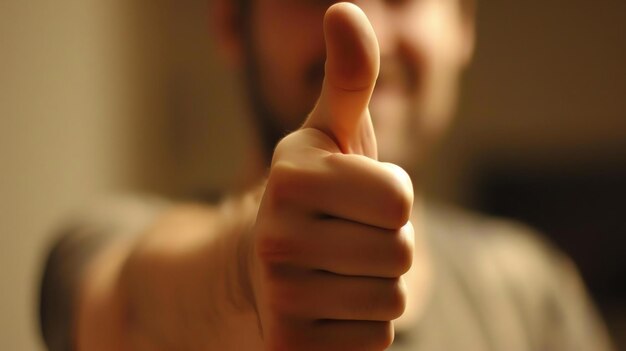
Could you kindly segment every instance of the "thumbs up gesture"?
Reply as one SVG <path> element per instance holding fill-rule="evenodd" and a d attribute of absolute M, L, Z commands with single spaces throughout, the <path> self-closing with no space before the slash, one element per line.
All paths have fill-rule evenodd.
<path fill-rule="evenodd" d="M 413 192 L 410 178 L 400 167 L 377 161 L 376 141 L 368 109 L 368 105 L 379 71 L 379 50 L 374 32 L 364 13 L 355 4 L 339 3 L 329 8 L 323 20 L 327 52 L 325 77 L 319 100 L 302 127 L 282 140 L 276 147 L 266 187 L 253 230 L 252 286 L 263 339 L 267 350 L 384 350 L 393 340 L 393 321 L 403 313 L 406 293 L 401 276 L 410 268 L 413 255 L 413 229 L 409 220 L 413 202 Z"/>

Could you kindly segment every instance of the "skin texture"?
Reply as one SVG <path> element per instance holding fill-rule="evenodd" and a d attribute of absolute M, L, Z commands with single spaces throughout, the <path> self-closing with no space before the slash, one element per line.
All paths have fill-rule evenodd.
<path fill-rule="evenodd" d="M 433 135 L 445 124 L 458 73 L 466 61 L 465 24 L 456 0 L 408 0 L 397 2 L 363 1 L 364 12 L 353 4 L 341 3 L 331 6 L 305 1 L 257 0 L 251 11 L 248 34 L 235 25 L 236 13 L 232 2 L 219 2 L 218 38 L 224 53 L 237 65 L 256 66 L 261 74 L 250 81 L 274 124 L 295 130 L 276 145 L 267 177 L 260 186 L 219 206 L 179 206 L 163 216 L 137 240 L 114 243 L 94 259 L 83 278 L 75 332 L 78 350 L 383 350 L 393 341 L 393 320 L 401 316 L 407 305 L 413 318 L 418 318 L 419 299 L 428 288 L 427 260 L 410 219 L 416 219 L 414 192 L 409 175 L 397 165 L 379 161 L 377 156 L 407 164 L 414 153 L 401 152 L 413 138 L 403 136 L 408 125 L 416 134 Z M 384 117 L 370 116 L 370 110 L 390 110 Z M 325 57 L 325 75 L 318 70 L 320 57 Z M 300 128 L 301 116 L 309 116 Z M 441 28 L 437 36 L 428 33 Z"/>

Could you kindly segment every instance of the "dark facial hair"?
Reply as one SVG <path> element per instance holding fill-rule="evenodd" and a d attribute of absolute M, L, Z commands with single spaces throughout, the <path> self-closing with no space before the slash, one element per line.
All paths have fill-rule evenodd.
<path fill-rule="evenodd" d="M 297 128 L 299 125 L 287 126 L 280 121 L 287 120 L 294 120 L 303 121 L 309 111 L 304 111 L 302 116 L 296 116 L 300 119 L 290 118 L 281 119 L 279 113 L 272 108 L 265 98 L 263 92 L 261 60 L 258 59 L 258 49 L 253 34 L 251 13 L 253 13 L 254 1 L 240 0 L 243 5 L 241 9 L 241 31 L 243 39 L 245 67 L 244 71 L 243 82 L 252 113 L 251 120 L 260 138 L 264 161 L 269 165 L 276 144 L 292 130 L 288 128 Z M 304 74 L 304 82 L 311 91 L 320 91 L 324 75 L 324 62 L 325 54 L 310 65 L 308 70 Z M 312 100 L 311 109 L 314 102 Z"/>

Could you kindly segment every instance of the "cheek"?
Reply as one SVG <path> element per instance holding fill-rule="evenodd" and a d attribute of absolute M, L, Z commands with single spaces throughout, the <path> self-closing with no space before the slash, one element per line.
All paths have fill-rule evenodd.
<path fill-rule="evenodd" d="M 455 104 L 456 86 L 459 74 L 463 64 L 463 51 L 464 47 L 462 31 L 462 22 L 456 2 L 450 1 L 426 1 L 420 11 L 419 18 L 405 25 L 410 26 L 410 33 L 414 33 L 412 40 L 413 52 L 418 55 L 421 63 L 419 72 L 421 107 L 427 119 L 425 129 L 440 129 L 438 124 L 446 124 Z"/>
<path fill-rule="evenodd" d="M 457 3 L 453 1 L 425 1 L 411 9 L 411 12 L 406 14 L 403 20 L 403 30 L 410 39 L 413 52 L 418 55 L 425 65 L 427 71 L 440 69 L 456 71 L 461 64 L 461 56 L 464 46 L 462 42 L 462 21 Z M 432 72 L 424 72 L 428 75 Z"/>

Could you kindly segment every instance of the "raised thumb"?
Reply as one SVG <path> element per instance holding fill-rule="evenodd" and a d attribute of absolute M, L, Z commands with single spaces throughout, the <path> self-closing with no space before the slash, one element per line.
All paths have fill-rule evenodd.
<path fill-rule="evenodd" d="M 303 125 L 304 128 L 316 128 L 332 138 L 344 153 L 359 153 L 376 158 L 376 143 L 368 108 L 369 103 L 379 71 L 380 58 L 378 43 L 373 28 L 363 11 L 352 3 L 337 3 L 328 9 L 324 18 L 324 31 L 326 46 L 325 76 L 320 97 L 315 107 Z"/>

